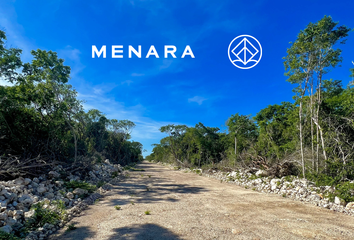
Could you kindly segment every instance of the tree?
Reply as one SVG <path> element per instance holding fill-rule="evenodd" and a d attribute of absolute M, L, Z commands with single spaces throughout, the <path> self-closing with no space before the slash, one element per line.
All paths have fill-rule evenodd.
<path fill-rule="evenodd" d="M 180 157 L 178 153 L 178 149 L 180 148 L 180 143 L 181 137 L 185 132 L 187 128 L 187 126 L 185 125 L 179 125 L 169 124 L 171 125 L 162 126 L 160 129 L 160 131 L 169 135 L 169 145 L 171 149 L 171 153 L 172 153 L 176 161 L 182 164 L 184 163 L 180 160 Z"/>
<path fill-rule="evenodd" d="M 234 135 L 235 143 L 235 148 L 234 146 L 235 154 L 235 164 L 237 160 L 237 150 L 239 144 L 239 146 L 240 151 L 241 151 L 249 146 L 250 142 L 253 142 L 257 137 L 257 128 L 255 124 L 252 119 L 248 116 L 244 115 L 239 115 L 238 113 L 234 115 L 232 115 L 226 122 L 227 127 L 228 125 L 228 131 Z M 241 141 L 236 141 L 239 137 Z"/>
<path fill-rule="evenodd" d="M 256 146 L 258 152 L 263 156 L 271 159 L 275 159 L 279 160 L 285 157 L 288 152 L 293 152 L 295 149 L 295 145 L 297 142 L 293 135 L 296 134 L 294 127 L 297 123 L 297 120 L 295 115 L 296 111 L 294 104 L 287 102 L 282 102 L 281 106 L 277 104 L 271 105 L 259 111 L 254 118 L 259 128 L 259 133 L 258 140 Z"/>
<path fill-rule="evenodd" d="M 310 83 L 311 93 L 311 108 L 312 110 L 312 95 L 313 83 L 312 79 L 316 77 L 317 81 L 317 90 L 316 109 L 315 113 L 311 110 L 311 116 L 310 121 L 312 121 L 316 124 L 317 130 L 320 133 L 323 153 L 325 160 L 327 159 L 325 149 L 322 129 L 320 125 L 319 110 L 321 103 L 321 88 L 323 75 L 327 73 L 332 68 L 338 65 L 342 60 L 340 56 L 342 50 L 333 48 L 336 43 L 347 36 L 350 29 L 345 26 L 336 27 L 338 23 L 333 21 L 331 17 L 326 16 L 316 23 L 310 23 L 305 30 L 301 30 L 296 40 L 287 51 L 287 55 L 284 59 L 284 64 L 287 71 L 285 75 L 289 77 L 288 81 L 299 86 L 293 90 L 297 93 L 295 98 L 299 100 L 299 134 L 303 176 L 305 176 L 305 169 L 303 143 L 303 99 Z M 343 43 L 346 41 L 342 41 L 339 43 Z"/>
<path fill-rule="evenodd" d="M 81 101 L 77 99 L 77 93 L 68 83 L 70 76 L 70 67 L 64 65 L 64 60 L 59 58 L 55 52 L 39 50 L 31 51 L 33 58 L 32 62 L 26 63 L 21 62 L 21 49 L 6 48 L 5 43 L 6 37 L 4 32 L 0 30 L 0 78 L 13 83 L 13 86 L 0 86 L 0 148 L 1 164 L 0 178 L 16 177 L 26 174 L 37 174 L 45 172 L 45 167 L 56 162 L 63 165 L 67 164 L 75 166 L 81 165 L 86 167 L 86 163 L 91 164 L 93 159 L 99 160 L 103 157 L 108 157 L 112 160 L 127 163 L 131 161 L 137 161 L 142 159 L 142 145 L 137 142 L 128 141 L 135 124 L 128 120 L 111 120 L 98 110 L 92 109 L 85 113 Z"/>

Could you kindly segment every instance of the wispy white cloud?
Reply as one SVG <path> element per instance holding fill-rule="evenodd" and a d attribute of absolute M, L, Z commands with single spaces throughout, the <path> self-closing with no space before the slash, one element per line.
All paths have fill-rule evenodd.
<path fill-rule="evenodd" d="M 134 77 L 138 77 L 143 76 L 146 74 L 142 73 L 132 73 L 131 76 Z"/>
<path fill-rule="evenodd" d="M 127 81 L 123 81 L 122 84 L 126 84 L 126 85 L 130 86 L 131 82 L 132 83 L 134 82 L 131 80 L 125 80 Z"/>
<path fill-rule="evenodd" d="M 201 105 L 204 101 L 208 100 L 206 98 L 199 96 L 194 96 L 193 98 L 189 98 L 188 101 L 189 102 L 195 102 L 199 105 Z"/>
<path fill-rule="evenodd" d="M 71 67 L 71 77 L 73 78 L 77 77 L 79 73 L 83 71 L 83 70 L 86 66 L 81 62 L 80 55 L 81 54 L 80 50 L 69 45 L 62 49 L 57 50 L 59 59 L 60 58 L 62 58 L 69 62 Z"/>

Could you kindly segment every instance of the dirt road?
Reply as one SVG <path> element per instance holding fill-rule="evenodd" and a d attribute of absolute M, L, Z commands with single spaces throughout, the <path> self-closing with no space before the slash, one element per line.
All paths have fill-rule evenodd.
<path fill-rule="evenodd" d="M 98 203 L 89 207 L 82 215 L 72 220 L 77 229 L 67 232 L 63 230 L 50 238 L 53 239 L 76 240 L 83 239 L 87 240 L 100 239 L 155 239 L 159 240 L 168 239 L 297 239 L 354 239 L 354 218 L 343 214 L 288 199 L 278 195 L 260 193 L 245 189 L 235 185 L 225 183 L 197 175 L 193 173 L 186 173 L 179 171 L 174 171 L 160 165 L 144 162 L 137 167 L 146 170 L 142 172 L 130 172 L 130 177 L 118 185 L 102 200 Z M 114 209 L 116 205 L 121 206 L 121 210 Z M 150 215 L 146 215 L 144 211 L 150 211 Z"/>

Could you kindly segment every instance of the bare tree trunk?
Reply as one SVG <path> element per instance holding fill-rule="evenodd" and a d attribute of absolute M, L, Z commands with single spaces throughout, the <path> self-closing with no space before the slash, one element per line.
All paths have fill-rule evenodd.
<path fill-rule="evenodd" d="M 76 163 L 77 159 L 77 139 L 75 130 L 72 125 L 71 125 L 69 121 L 71 121 L 69 120 L 71 119 L 67 120 L 64 115 L 64 118 L 67 123 L 71 129 L 73 133 L 75 148 L 75 154 L 74 163 Z"/>
<path fill-rule="evenodd" d="M 302 124 L 302 112 L 303 102 L 303 98 L 305 94 L 307 89 L 308 83 L 310 76 L 308 75 L 305 82 L 304 88 L 301 94 L 300 100 L 299 115 L 299 128 L 300 146 L 301 156 L 302 168 L 303 176 L 305 179 L 305 165 L 304 158 L 303 141 Z M 309 74 L 310 72 L 306 73 Z"/>
<path fill-rule="evenodd" d="M 305 173 L 304 156 L 303 145 L 302 128 L 302 96 L 301 98 L 299 112 L 299 120 L 300 124 L 299 122 L 300 138 L 300 142 L 301 156 L 302 168 L 303 176 L 305 179 Z"/>
<path fill-rule="evenodd" d="M 314 137 L 313 130 L 314 132 L 313 125 L 313 119 L 312 121 L 313 113 L 313 77 L 311 80 L 311 84 L 310 101 L 310 110 L 311 118 L 310 116 L 311 128 L 311 150 L 312 164 L 312 168 L 314 172 L 315 170 L 315 165 L 314 148 Z"/>
<path fill-rule="evenodd" d="M 321 99 L 321 92 L 322 76 L 322 72 L 320 71 L 318 78 L 319 80 L 318 93 L 318 97 L 317 114 L 317 121 L 316 126 L 317 124 L 320 134 L 322 147 L 323 153 L 325 160 L 325 169 L 327 169 L 327 165 L 326 160 L 327 162 L 327 157 L 324 143 L 323 132 L 320 126 L 319 121 L 319 113 L 320 105 L 322 100 Z"/>
<path fill-rule="evenodd" d="M 316 166 L 317 165 L 316 171 L 318 174 L 319 170 L 319 130 L 317 124 L 316 126 L 316 164 L 317 162 Z"/>
<path fill-rule="evenodd" d="M 234 168 L 236 166 L 237 158 L 237 139 L 235 134 L 235 159 Z"/>

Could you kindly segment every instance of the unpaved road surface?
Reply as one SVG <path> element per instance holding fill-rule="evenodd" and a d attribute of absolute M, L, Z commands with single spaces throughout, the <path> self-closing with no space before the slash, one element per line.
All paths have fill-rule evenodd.
<path fill-rule="evenodd" d="M 297 239 L 354 239 L 354 218 L 346 215 L 289 199 L 277 195 L 260 193 L 245 189 L 233 184 L 222 183 L 218 180 L 206 178 L 193 173 L 185 173 L 181 171 L 175 171 L 160 165 L 145 162 L 137 166 L 145 172 L 130 172 L 130 177 L 119 184 L 103 199 L 99 203 L 92 205 L 78 217 L 71 220 L 78 229 L 70 231 L 62 230 L 50 238 L 67 240 L 96 239 L 155 239 L 159 240 L 168 239 Z M 121 210 L 114 209 L 116 205 L 121 206 Z M 144 214 L 148 209 L 152 215 Z"/>

